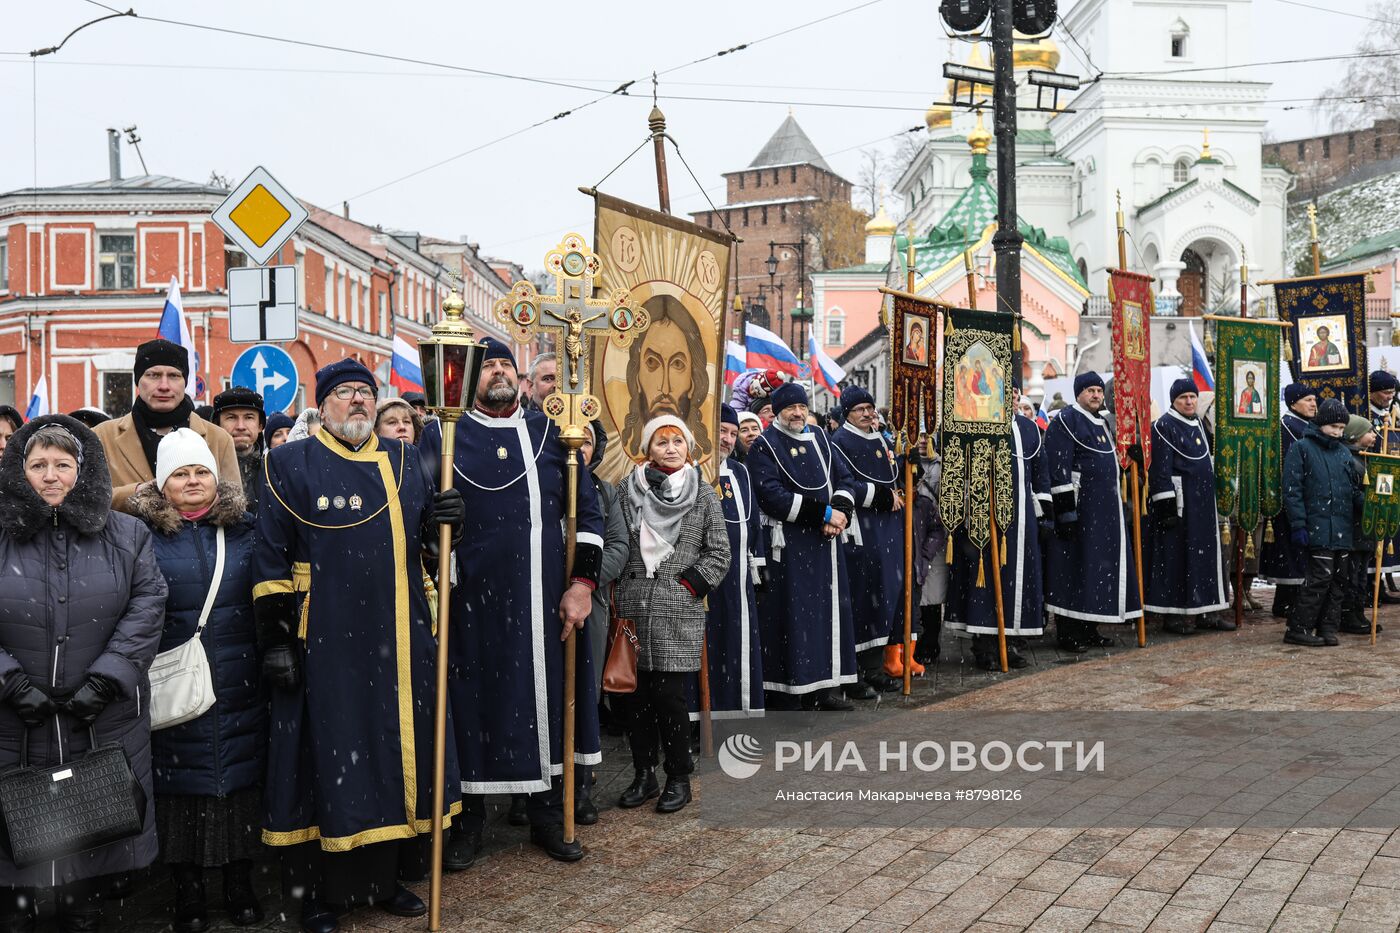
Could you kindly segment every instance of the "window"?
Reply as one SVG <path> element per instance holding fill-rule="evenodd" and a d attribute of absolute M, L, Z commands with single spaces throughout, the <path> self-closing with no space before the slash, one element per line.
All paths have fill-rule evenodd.
<path fill-rule="evenodd" d="M 1375 155 L 1380 155 L 1382 150 L 1382 142 L 1381 137 L 1378 132 L 1373 138 L 1373 145 Z M 1300 148 L 1301 150 L 1301 143 Z"/>
<path fill-rule="evenodd" d="M 1331 152 L 1331 147 L 1330 145 L 1331 141 L 1330 137 L 1324 137 L 1322 140 L 1322 158 L 1330 158 Z"/>
<path fill-rule="evenodd" d="M 0 404 L 15 406 L 17 403 L 15 397 L 15 374 L 12 372 L 0 373 Z"/>
<path fill-rule="evenodd" d="M 136 287 L 135 278 L 136 261 L 135 256 L 135 235 L 100 235 L 99 240 L 99 261 L 100 273 L 99 288 L 103 290 L 132 289 Z"/>
<path fill-rule="evenodd" d="M 742 215 L 742 226 L 746 227 L 749 226 L 749 212 L 748 208 L 744 208 Z"/>
<path fill-rule="evenodd" d="M 1186 37 L 1183 35 L 1173 35 L 1170 40 L 1170 57 L 1175 58 L 1185 58 L 1186 52 Z"/>
<path fill-rule="evenodd" d="M 378 296 L 379 332 L 386 335 L 390 333 L 390 325 L 388 311 L 387 293 L 381 291 Z"/>
<path fill-rule="evenodd" d="M 761 208 L 761 219 L 760 221 L 761 225 L 768 225 L 768 208 L 766 205 Z"/>
<path fill-rule="evenodd" d="M 727 210 L 724 213 L 724 225 L 727 229 L 731 227 L 731 212 Z"/>
<path fill-rule="evenodd" d="M 761 188 L 763 183 L 762 178 L 762 171 L 755 171 L 755 188 Z"/>
<path fill-rule="evenodd" d="M 745 173 L 741 172 L 738 173 L 739 189 L 742 190 L 745 188 Z"/>
<path fill-rule="evenodd" d="M 790 182 L 795 184 L 797 181 L 797 170 L 796 166 L 792 166 L 790 170 Z"/>
<path fill-rule="evenodd" d="M 827 334 L 826 345 L 831 346 L 837 346 L 844 345 L 844 318 L 838 317 L 830 317 L 827 321 Z"/>
<path fill-rule="evenodd" d="M 780 222 L 786 224 L 788 220 L 787 211 L 787 204 L 783 204 L 779 206 L 780 214 Z"/>
<path fill-rule="evenodd" d="M 705 220 L 707 227 L 713 229 L 714 224 L 713 221 L 713 214 L 708 212 L 705 215 Z"/>
<path fill-rule="evenodd" d="M 115 419 L 130 413 L 132 407 L 134 386 L 132 373 L 128 371 L 109 372 L 101 373 L 101 408 Z"/>
<path fill-rule="evenodd" d="M 773 184 L 776 185 L 780 184 L 780 178 L 779 169 L 775 168 L 773 170 Z"/>
<path fill-rule="evenodd" d="M 334 275 L 333 268 L 328 264 L 325 268 L 323 298 L 323 311 L 327 317 L 331 317 L 333 309 L 334 287 Z"/>
<path fill-rule="evenodd" d="M 1189 161 L 1184 157 L 1177 160 L 1174 165 L 1173 172 L 1173 182 L 1177 184 L 1185 183 L 1188 179 L 1189 173 Z"/>
<path fill-rule="evenodd" d="M 1190 29 L 1183 19 L 1177 18 L 1169 28 L 1169 57 L 1175 59 L 1185 59 L 1188 55 L 1188 38 Z"/>
<path fill-rule="evenodd" d="M 1082 172 L 1077 172 L 1075 178 L 1075 210 L 1076 216 L 1084 214 L 1084 177 Z"/>
<path fill-rule="evenodd" d="M 1297 158 L 1301 160 L 1306 158 L 1306 141 L 1299 141 L 1297 144 Z M 1379 151 L 1379 146 L 1377 146 L 1377 151 Z"/>
<path fill-rule="evenodd" d="M 1347 138 L 1347 152 L 1349 155 L 1355 153 L 1356 146 L 1355 143 L 1355 133 L 1348 133 Z"/>
<path fill-rule="evenodd" d="M 305 252 L 300 252 L 295 254 L 295 279 L 298 292 L 298 308 L 308 308 L 307 301 L 306 287 Z"/>
<path fill-rule="evenodd" d="M 4 242 L 0 242 L 0 290 L 8 290 L 9 286 L 8 253 L 8 244 Z"/>

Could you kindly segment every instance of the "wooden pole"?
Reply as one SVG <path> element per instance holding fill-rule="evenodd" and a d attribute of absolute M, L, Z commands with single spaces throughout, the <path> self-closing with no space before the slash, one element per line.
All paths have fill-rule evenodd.
<path fill-rule="evenodd" d="M 570 629 L 564 644 L 564 661 L 562 762 L 564 843 L 575 841 L 575 767 L 574 762 L 576 694 L 576 629 Z M 579 449 L 587 436 L 580 427 L 576 432 L 561 431 L 561 439 L 567 448 L 565 568 L 564 584 L 567 588 L 572 577 L 576 551 L 579 471 L 578 463 Z"/>
<path fill-rule="evenodd" d="M 1321 263 L 1320 245 L 1316 217 L 1316 205 L 1309 203 L 1307 211 L 1310 227 L 1310 246 L 1313 274 L 1319 276 Z"/>
<path fill-rule="evenodd" d="M 913 516 L 914 476 L 913 457 L 918 441 L 911 445 L 906 445 L 903 478 L 904 500 L 903 531 L 905 544 L 903 558 L 903 609 L 904 613 L 903 636 L 903 678 L 902 695 L 908 696 L 912 693 L 913 639 L 912 634 L 913 604 Z"/>
<path fill-rule="evenodd" d="M 1130 490 L 1132 498 L 1131 508 L 1136 578 L 1139 590 L 1140 609 L 1146 600 L 1143 589 L 1142 537 L 1140 500 L 1141 495 L 1138 463 L 1130 461 Z M 1146 647 L 1146 610 L 1143 608 L 1138 618 L 1137 630 L 1139 647 Z"/>
<path fill-rule="evenodd" d="M 708 631 L 702 637 L 699 679 L 700 726 L 703 756 L 708 758 L 714 755 L 713 740 L 712 706 L 708 665 Z"/>
<path fill-rule="evenodd" d="M 999 530 L 995 518 L 996 506 L 995 483 L 989 479 L 990 492 L 989 499 L 990 515 L 992 572 L 997 623 L 997 635 L 1000 669 L 1005 674 L 1009 669 L 1008 654 L 1005 630 L 1003 595 L 1001 577 L 1001 551 L 998 539 Z"/>
<path fill-rule="evenodd" d="M 1370 631 L 1370 643 L 1373 647 L 1376 643 L 1377 625 L 1379 606 L 1379 598 L 1382 581 L 1383 550 L 1385 543 L 1384 539 L 1377 540 L 1375 562 L 1375 578 L 1373 586 L 1373 601 Z"/>
<path fill-rule="evenodd" d="M 666 122 L 664 115 L 654 103 L 648 121 L 652 136 L 657 179 L 659 210 L 664 213 L 670 214 L 669 187 L 664 146 Z"/>
<path fill-rule="evenodd" d="M 445 811 L 445 762 L 447 713 L 448 709 L 449 625 L 453 528 L 447 524 L 440 527 L 439 546 L 436 690 L 436 706 L 434 724 L 434 743 L 429 914 L 428 928 L 432 933 L 441 931 L 442 867 L 444 840 L 442 815 Z M 453 489 L 455 466 L 455 419 L 441 418 L 442 438 L 440 488 L 443 492 Z"/>

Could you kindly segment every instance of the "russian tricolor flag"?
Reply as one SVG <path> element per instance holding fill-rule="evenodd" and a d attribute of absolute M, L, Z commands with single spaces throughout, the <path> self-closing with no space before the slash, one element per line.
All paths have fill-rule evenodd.
<path fill-rule="evenodd" d="M 819 347 L 815 334 L 811 334 L 809 338 L 809 358 L 811 362 L 811 374 L 814 384 L 822 386 L 831 394 L 839 398 L 839 383 L 845 376 L 845 371 Z"/>
<path fill-rule="evenodd" d="M 750 323 L 745 330 L 746 369 L 772 369 L 787 373 L 795 377 L 799 374 L 800 363 L 795 354 L 778 335 L 764 328 Z"/>
<path fill-rule="evenodd" d="M 46 375 L 40 377 L 35 386 L 24 416 L 26 421 L 51 413 L 51 408 Z"/>
<path fill-rule="evenodd" d="M 390 375 L 390 384 L 402 395 L 408 392 L 424 392 L 423 379 L 420 366 L 420 356 L 416 349 L 403 337 L 395 333 L 393 340 L 393 351 Z"/>
<path fill-rule="evenodd" d="M 726 385 L 732 386 L 739 375 L 746 371 L 746 351 L 743 345 L 729 340 L 726 344 L 726 351 L 724 381 Z"/>
<path fill-rule="evenodd" d="M 192 399 L 197 398 L 202 388 L 202 379 L 199 374 L 199 358 L 184 315 L 180 287 L 177 278 L 172 276 L 158 330 L 158 336 L 180 346 L 185 349 L 188 357 L 188 368 L 192 378 L 186 379 L 186 395 Z"/>
<path fill-rule="evenodd" d="M 1189 324 L 1192 360 L 1192 377 L 1198 392 L 1214 391 L 1215 386 L 1213 378 L 1203 345 L 1193 326 Z"/>

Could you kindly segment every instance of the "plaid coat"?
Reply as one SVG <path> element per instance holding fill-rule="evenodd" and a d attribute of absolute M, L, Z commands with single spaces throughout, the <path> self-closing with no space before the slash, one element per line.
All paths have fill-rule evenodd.
<path fill-rule="evenodd" d="M 680 581 L 681 572 L 690 570 L 703 581 L 701 597 L 724 579 L 732 559 L 722 509 L 714 489 L 701 479 L 695 501 L 683 522 L 673 553 L 657 569 L 656 576 L 648 580 L 640 548 L 638 526 L 639 502 L 631 473 L 617 484 L 618 505 L 626 521 L 630 548 L 627 562 L 616 583 L 616 615 L 634 621 L 639 638 L 638 667 L 642 670 L 674 672 L 698 672 L 706 620 L 706 600 L 693 595 Z"/>

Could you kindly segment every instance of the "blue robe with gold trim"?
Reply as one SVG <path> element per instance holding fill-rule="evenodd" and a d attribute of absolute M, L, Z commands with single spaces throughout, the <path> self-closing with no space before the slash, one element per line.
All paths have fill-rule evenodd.
<path fill-rule="evenodd" d="M 859 542 L 853 534 L 847 536 L 845 546 L 852 598 L 852 610 L 856 651 L 902 642 L 902 605 L 904 556 L 903 513 L 892 511 L 895 492 L 901 480 L 902 463 L 880 433 L 860 431 L 848 422 L 835 432 L 831 439 L 837 457 L 843 460 L 855 483 L 856 509 L 852 522 L 859 522 Z"/>
<path fill-rule="evenodd" d="M 457 423 L 454 454 L 454 485 L 464 497 L 467 516 L 461 540 L 455 549 L 458 580 L 452 591 L 449 683 L 464 794 L 541 792 L 549 789 L 551 780 L 563 772 L 563 646 L 559 606 L 565 587 L 566 452 L 555 424 L 540 412 L 517 410 L 504 418 L 471 412 Z M 601 761 L 595 676 L 587 632 L 576 637 L 576 764 L 595 764 Z M 577 542 L 574 576 L 597 582 L 603 541 L 603 518 L 595 486 L 585 466 L 579 468 Z M 421 441 L 425 457 L 441 457 L 441 427 L 430 424 Z"/>
<path fill-rule="evenodd" d="M 746 461 L 760 505 L 771 521 L 765 592 L 760 610 L 764 690 L 800 695 L 857 681 L 857 669 L 845 551 L 838 538 L 826 538 L 822 532 L 827 504 L 850 508 L 855 504 L 855 483 L 823 431 L 810 429 L 798 435 L 787 432 L 776 421 L 752 443 Z"/>
<path fill-rule="evenodd" d="M 436 644 L 424 589 L 422 541 L 437 530 L 426 526 L 433 493 L 415 447 L 371 436 L 357 452 L 323 430 L 312 438 L 279 446 L 266 456 L 264 498 L 258 513 L 259 542 L 254 557 L 254 600 L 275 600 L 294 592 L 300 616 L 303 682 L 297 690 L 272 690 L 264 842 L 278 847 L 319 839 L 322 850 L 336 852 L 430 832 Z M 452 812 L 461 806 L 455 791 L 456 757 L 449 742 L 445 761 Z"/>
<path fill-rule="evenodd" d="M 707 658 L 712 718 L 723 719 L 764 715 L 763 677 L 761 659 L 761 638 L 754 583 L 754 572 L 766 564 L 759 510 L 750 473 L 733 455 L 721 464 L 716 488 L 723 512 L 731 551 L 730 567 L 720 584 L 707 595 Z M 688 688 L 692 721 L 699 719 L 698 677 Z"/>

